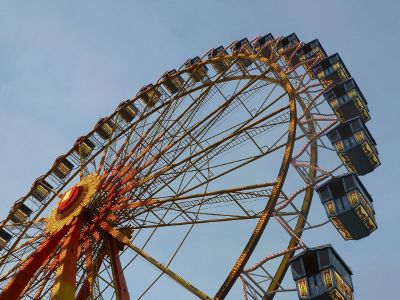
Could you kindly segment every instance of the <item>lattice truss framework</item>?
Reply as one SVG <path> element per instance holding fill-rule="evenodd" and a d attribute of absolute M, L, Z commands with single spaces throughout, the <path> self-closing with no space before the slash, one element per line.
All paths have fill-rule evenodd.
<path fill-rule="evenodd" d="M 68 189 L 90 174 L 97 174 L 101 179 L 96 192 L 82 214 L 82 224 L 78 232 L 79 242 L 76 261 L 76 294 L 88 289 L 92 299 L 125 299 L 121 291 L 123 274 L 116 275 L 111 247 L 117 246 L 123 269 L 131 267 L 137 260 L 144 259 L 160 272 L 134 292 L 134 299 L 144 297 L 155 288 L 162 276 L 171 278 L 180 286 L 201 299 L 222 299 L 231 291 L 242 290 L 244 299 L 271 299 L 278 293 L 295 291 L 292 284 L 285 287 L 284 280 L 289 261 L 296 251 L 307 247 L 302 237 L 304 231 L 327 224 L 325 220 L 313 221 L 309 214 L 314 186 L 343 167 L 338 159 L 324 159 L 333 156 L 334 150 L 325 142 L 324 133 L 338 122 L 321 95 L 329 88 L 329 82 L 321 82 L 310 77 L 310 69 L 321 57 L 315 57 L 293 64 L 294 51 L 304 44 L 296 43 L 282 52 L 277 50 L 281 37 L 272 40 L 256 52 L 232 51 L 229 45 L 218 56 L 210 58 L 205 55 L 196 63 L 182 66 L 171 78 L 182 78 L 180 88 L 173 92 L 160 82 L 150 88 L 145 97 L 141 94 L 119 106 L 116 112 L 108 117 L 110 136 L 106 140 L 99 135 L 97 127 L 70 150 L 65 156 L 73 166 L 64 179 L 54 173 L 54 167 L 41 178 L 52 186 L 47 195 L 40 202 L 34 195 L 38 180 L 29 193 L 18 201 L 1 227 L 12 233 L 13 239 L 0 253 L 0 289 L 6 290 L 35 251 L 51 237 L 46 228 L 49 211 Z M 179 252 L 194 229 L 218 223 L 233 224 L 237 222 L 249 224 L 251 235 L 239 258 L 226 277 L 222 278 L 215 296 L 202 291 L 169 269 L 172 262 L 179 259 Z M 57 247 L 45 257 L 21 293 L 23 299 L 52 299 L 68 241 L 66 234 Z M 170 242 L 174 245 L 168 255 L 160 260 L 146 253 L 159 237 L 172 232 L 181 227 L 184 234 Z M 15 222 L 10 219 L 21 204 L 26 204 L 34 210 L 25 222 Z M 122 115 L 133 104 L 137 110 L 135 117 L 129 123 Z M 262 54 L 266 46 L 272 51 L 268 58 Z M 88 155 L 83 141 L 91 141 Z M 278 241 L 268 236 L 269 232 L 281 237 Z"/>

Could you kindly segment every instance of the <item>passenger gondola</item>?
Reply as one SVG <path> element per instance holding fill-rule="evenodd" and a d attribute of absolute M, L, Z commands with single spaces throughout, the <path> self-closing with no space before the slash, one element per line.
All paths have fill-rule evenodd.
<path fill-rule="evenodd" d="M 353 285 L 351 277 L 353 275 L 351 270 L 337 253 L 330 244 L 318 247 L 311 248 L 293 257 L 290 261 L 293 279 L 295 280 L 299 299 L 308 300 L 353 300 Z"/>
<path fill-rule="evenodd" d="M 206 65 L 200 65 L 201 61 L 200 57 L 197 56 L 196 58 L 190 59 L 185 62 L 185 67 L 189 68 L 188 71 L 190 76 L 195 82 L 199 82 L 206 79 L 207 75 L 208 69 Z"/>
<path fill-rule="evenodd" d="M 361 117 L 364 122 L 367 122 L 370 118 L 367 102 L 363 95 L 361 91 L 358 87 L 354 79 L 351 78 L 338 84 L 334 86 L 328 91 L 324 93 L 324 97 L 331 107 L 341 122 L 344 122 L 354 118 Z"/>
<path fill-rule="evenodd" d="M 335 54 L 325 58 L 315 65 L 312 69 L 313 76 L 319 79 L 324 87 L 337 85 L 339 83 L 350 78 L 351 76 L 349 72 L 338 54 Z"/>
<path fill-rule="evenodd" d="M 159 83 L 166 87 L 168 91 L 172 94 L 176 93 L 182 88 L 184 84 L 184 80 L 181 75 L 176 75 L 177 72 L 174 68 L 173 70 L 165 72 L 161 78 L 160 77 Z"/>
<path fill-rule="evenodd" d="M 221 74 L 222 73 L 229 67 L 230 63 L 230 61 L 226 59 L 222 59 L 224 60 L 212 61 L 211 64 L 217 73 Z M 219 46 L 219 47 L 211 49 L 208 54 L 208 58 L 211 59 L 215 59 L 219 57 L 223 57 L 229 54 L 227 52 L 223 46 Z"/>
<path fill-rule="evenodd" d="M 371 172 L 381 164 L 378 156 L 378 152 L 376 148 L 376 143 L 369 131 L 360 117 L 340 124 L 334 128 L 330 130 L 327 134 L 328 137 L 342 161 L 350 172 L 354 172 L 361 176 Z"/>
<path fill-rule="evenodd" d="M 59 178 L 60 179 L 64 179 L 69 175 L 72 170 L 74 166 L 68 159 L 65 155 L 62 155 L 57 158 L 54 163 L 52 169 L 53 174 Z"/>
<path fill-rule="evenodd" d="M 156 87 L 152 84 L 148 84 L 140 89 L 137 95 L 138 96 L 149 106 L 152 107 L 160 100 L 161 94 Z"/>
<path fill-rule="evenodd" d="M 356 174 L 350 173 L 335 177 L 320 186 L 316 189 L 323 205 L 330 220 L 345 240 L 358 240 L 364 238 L 377 229 L 375 217 L 375 212 L 372 203 L 372 198 Z"/>
<path fill-rule="evenodd" d="M 77 154 L 78 154 L 80 158 L 85 158 L 89 156 L 94 149 L 95 147 L 95 145 L 88 137 L 84 136 L 80 136 L 76 141 L 74 145 L 74 149 Z"/>
<path fill-rule="evenodd" d="M 231 48 L 232 54 L 243 54 L 250 55 L 254 53 L 254 50 L 252 46 L 247 38 L 242 39 L 233 43 L 232 42 Z M 253 61 L 249 59 L 239 58 L 236 61 L 237 66 L 244 72 L 253 62 Z"/>
<path fill-rule="evenodd" d="M 99 120 L 95 126 L 95 132 L 104 140 L 108 140 L 116 129 L 116 125 L 114 121 L 109 117 L 104 117 Z"/>
<path fill-rule="evenodd" d="M 44 201 L 48 196 L 53 188 L 45 179 L 44 176 L 40 176 L 42 177 L 37 178 L 33 184 L 32 187 L 32 195 L 36 200 L 40 201 Z"/>
<path fill-rule="evenodd" d="M 292 55 L 296 50 L 296 46 L 300 43 L 300 41 L 295 33 L 293 33 L 289 35 L 280 39 L 278 43 L 277 44 L 277 52 L 282 55 L 282 56 L 286 62 L 287 62 Z"/>
<path fill-rule="evenodd" d="M 309 68 L 309 73 L 312 77 L 311 67 L 323 59 L 327 57 L 327 55 L 324 49 L 317 38 L 314 40 L 305 44 L 298 50 L 293 58 L 292 64 L 304 63 L 304 65 L 308 70 Z"/>
<path fill-rule="evenodd" d="M 253 43 L 253 47 L 256 52 L 256 53 L 260 54 L 265 57 L 270 58 L 272 53 L 272 45 L 274 42 L 275 41 L 273 35 L 270 33 L 261 37 L 257 37 Z"/>
<path fill-rule="evenodd" d="M 15 205 L 16 209 L 14 209 L 12 214 L 11 217 L 11 221 L 15 223 L 24 223 L 29 218 L 32 213 L 32 211 L 28 206 L 23 203 L 21 203 Z"/>
<path fill-rule="evenodd" d="M 0 250 L 4 249 L 4 248 L 9 241 L 11 240 L 12 236 L 9 232 L 4 229 L 0 229 Z"/>
<path fill-rule="evenodd" d="M 118 106 L 116 110 L 118 111 L 118 114 L 122 119 L 124 121 L 127 123 L 129 123 L 136 117 L 139 112 L 139 109 L 133 104 L 132 100 L 129 100 L 128 98 L 128 100 L 121 102 Z"/>

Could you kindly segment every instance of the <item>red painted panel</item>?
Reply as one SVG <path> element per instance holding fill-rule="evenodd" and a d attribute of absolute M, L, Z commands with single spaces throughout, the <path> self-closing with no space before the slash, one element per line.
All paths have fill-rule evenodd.
<path fill-rule="evenodd" d="M 119 253 L 117 245 L 117 242 L 113 237 L 109 236 L 109 254 L 111 259 L 111 263 L 114 280 L 114 284 L 116 292 L 117 300 L 129 300 L 130 298 L 129 293 L 120 260 Z"/>
<path fill-rule="evenodd" d="M 44 262 L 47 258 L 53 251 L 56 247 L 60 241 L 65 235 L 69 229 L 69 226 L 65 226 L 65 227 L 45 240 L 23 265 L 13 279 L 9 282 L 0 295 L 0 300 L 18 299 L 32 277 L 38 269 Z"/>

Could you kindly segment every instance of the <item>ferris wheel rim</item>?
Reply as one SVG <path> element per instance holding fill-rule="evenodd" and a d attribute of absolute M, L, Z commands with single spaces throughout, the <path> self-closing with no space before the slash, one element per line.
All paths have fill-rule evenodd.
<path fill-rule="evenodd" d="M 291 124 L 295 124 L 297 119 L 296 113 L 296 109 L 295 104 L 296 104 L 296 100 L 294 95 L 291 95 L 290 99 L 291 107 Z M 286 175 L 287 171 L 291 157 L 293 148 L 295 142 L 294 138 L 286 147 L 286 149 L 291 148 L 292 148 L 292 150 L 285 150 L 285 153 L 289 151 L 290 155 L 285 154 L 285 156 L 287 156 L 285 165 L 284 169 L 287 169 L 283 172 L 286 177 Z M 229 59 L 227 58 L 232 59 L 233 57 L 240 58 L 245 58 L 253 60 L 257 60 L 257 59 L 266 61 L 262 56 L 261 58 L 257 55 L 251 55 L 247 56 L 242 54 L 239 55 L 235 55 L 235 56 L 230 55 L 226 57 L 222 58 L 218 58 L 218 60 Z M 91 157 L 91 161 L 97 155 L 98 155 L 104 151 L 105 145 L 103 148 L 99 149 L 93 157 Z M 295 133 L 295 129 L 296 125 L 292 125 L 293 129 L 293 131 L 291 134 L 292 138 L 294 137 Z M 49 204 L 55 199 L 56 195 L 55 195 L 48 201 L 47 205 L 51 205 Z M 207 60 L 202 62 L 203 65 L 208 64 L 212 61 L 211 60 Z M 78 175 L 77 171 L 73 176 L 71 176 L 70 180 L 72 180 Z M 64 184 L 59 190 L 63 190 L 68 183 Z M 134 123 L 132 123 L 129 127 L 125 129 L 126 131 L 134 125 Z M 188 71 L 185 69 L 178 71 L 182 73 Z M 130 102 L 134 103 L 137 99 L 137 97 L 130 101 Z M 281 185 L 282 186 L 284 182 L 284 180 L 283 179 Z M 4 220 L 3 224 L 8 221 Z M 246 75 L 241 77 L 246 78 Z M 85 136 L 88 137 L 91 133 Z M 117 113 L 116 111 L 112 116 Z M 74 150 L 72 149 L 71 148 L 70 152 Z M 122 133 L 119 135 L 122 136 Z M 312 198 L 312 195 L 309 197 Z M 115 137 L 116 141 L 117 137 Z M 273 206 L 271 203 L 271 207 Z M 267 224 L 265 224 L 264 229 L 266 225 Z M 88 162 L 86 163 L 89 163 L 89 159 Z M 136 121 L 139 122 L 139 120 Z M 267 202 L 270 203 L 270 201 Z"/>

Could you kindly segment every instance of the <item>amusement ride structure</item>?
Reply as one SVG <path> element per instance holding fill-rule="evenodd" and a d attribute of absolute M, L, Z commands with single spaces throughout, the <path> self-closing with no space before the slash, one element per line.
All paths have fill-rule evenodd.
<path fill-rule="evenodd" d="M 68 152 L 58 157 L 49 171 L 35 180 L 29 192 L 15 203 L 5 219 L 0 224 L 0 300 L 21 299 L 140 299 L 150 297 L 157 288 L 160 277 L 173 279 L 176 287 L 187 291 L 187 297 L 205 299 L 272 299 L 288 292 L 300 299 L 353 299 L 354 290 L 349 267 L 330 244 L 309 246 L 305 240 L 308 231 L 332 225 L 345 240 L 356 240 L 366 237 L 377 228 L 372 199 L 359 177 L 371 172 L 380 164 L 375 142 L 365 124 L 370 118 L 366 100 L 338 54 L 328 56 L 317 39 L 303 44 L 295 34 L 277 38 L 267 34 L 250 41 L 246 38 L 209 50 L 205 55 L 187 60 L 181 67 L 167 72 L 155 83 L 144 86 L 134 98 L 122 102 L 112 114 L 99 120 L 91 132 L 79 138 Z M 214 278 L 215 290 L 200 286 L 197 279 L 210 275 L 194 270 L 186 277 L 175 266 L 186 246 L 194 241 L 190 239 L 192 232 L 204 229 L 221 231 L 220 235 L 244 241 L 240 248 L 225 250 L 236 259 L 223 261 L 224 277 Z M 157 272 L 153 279 L 139 273 L 132 282 L 124 277 L 124 269 L 134 273 L 138 261 L 151 265 Z M 195 259 L 211 260 L 207 245 L 200 245 Z M 211 263 L 209 274 L 221 274 L 218 263 Z M 153 250 L 165 247 L 165 255 L 160 260 Z M 314 203 L 316 214 L 311 209 L 312 200 L 317 194 L 321 200 Z M 286 275 L 290 266 L 294 282 Z M 164 290 L 165 299 L 172 299 Z"/>

